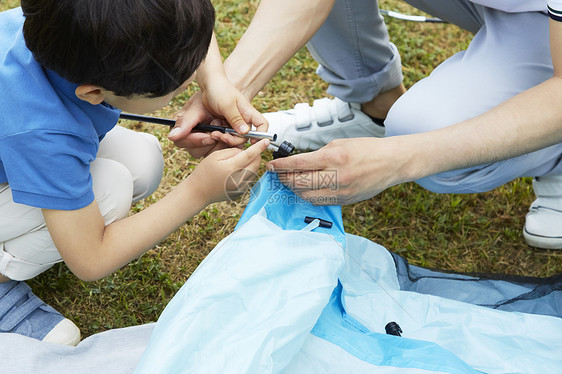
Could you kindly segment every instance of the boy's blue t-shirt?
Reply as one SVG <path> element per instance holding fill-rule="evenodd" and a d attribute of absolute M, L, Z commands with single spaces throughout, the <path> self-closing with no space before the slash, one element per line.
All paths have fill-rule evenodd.
<path fill-rule="evenodd" d="M 102 137 L 117 124 L 120 111 L 106 104 L 92 105 L 76 97 L 75 90 L 78 85 L 70 82 L 51 71 L 42 68 L 25 45 L 22 29 L 24 19 L 20 7 L 0 13 L 0 91 L 2 95 L 0 102 L 0 183 L 8 183 L 12 191 L 14 202 L 46 209 L 75 210 L 89 205 L 94 199 L 89 164 L 95 159 Z"/>

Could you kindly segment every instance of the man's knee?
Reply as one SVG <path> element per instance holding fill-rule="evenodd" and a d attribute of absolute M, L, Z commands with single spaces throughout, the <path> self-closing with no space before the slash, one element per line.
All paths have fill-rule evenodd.
<path fill-rule="evenodd" d="M 420 96 L 417 92 L 410 90 L 401 96 L 392 106 L 385 120 L 386 136 L 406 135 L 425 132 L 432 130 L 439 124 L 446 123 L 445 117 L 447 113 L 443 110 L 437 111 L 431 103 L 427 103 L 424 95 Z M 414 91 L 418 91 L 415 87 Z"/>

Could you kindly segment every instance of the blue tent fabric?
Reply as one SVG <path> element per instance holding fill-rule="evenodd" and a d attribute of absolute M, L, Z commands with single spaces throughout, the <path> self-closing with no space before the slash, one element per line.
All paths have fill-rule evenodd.
<path fill-rule="evenodd" d="M 428 370 L 442 371 L 450 373 L 478 373 L 453 354 L 434 343 L 410 339 L 402 339 L 397 336 L 373 332 L 348 315 L 342 301 L 343 287 L 340 283 L 333 293 L 330 301 L 311 333 L 335 344 L 362 360 L 371 364 L 379 366 L 407 368 L 416 368 Z"/>
<path fill-rule="evenodd" d="M 243 225 L 252 217 L 262 210 L 264 215 L 282 229 L 299 229 L 303 228 L 307 225 L 304 221 L 306 217 L 310 217 L 322 219 L 333 224 L 331 228 L 318 227 L 314 232 L 324 233 L 332 236 L 343 245 L 345 245 L 345 234 L 340 206 L 315 206 L 299 197 L 292 191 L 283 186 L 275 173 L 271 173 L 267 172 L 256 184 L 252 189 L 250 193 L 250 201 L 238 223 L 236 229 L 240 228 Z"/>
<path fill-rule="evenodd" d="M 290 363 L 318 319 L 337 283 L 338 275 L 344 262 L 341 244 L 328 235 L 306 231 L 296 230 L 286 231 L 279 228 L 258 214 L 216 246 L 166 307 L 155 327 L 147 349 L 137 369 L 137 373 L 268 373 L 279 372 Z M 307 250 L 303 251 L 299 243 L 307 243 Z"/>
<path fill-rule="evenodd" d="M 112 330 L 90 336 L 75 347 L 61 346 L 14 334 L 0 334 L 0 350 L 4 355 L 2 372 L 13 374 L 49 373 L 114 374 L 147 373 L 260 373 L 306 374 L 451 373 L 562 373 L 562 321 L 560 317 L 560 276 L 546 279 L 496 277 L 448 273 L 409 265 L 403 258 L 364 238 L 344 233 L 340 207 L 315 207 L 299 199 L 279 183 L 274 174 L 267 173 L 253 191 L 252 198 L 235 231 L 216 246 L 167 306 L 157 323 Z M 384 326 L 389 322 L 399 323 L 403 336 L 386 335 Z M 333 222 L 331 229 L 303 221 L 304 215 Z"/>
<path fill-rule="evenodd" d="M 233 234 L 223 240 L 202 263 L 166 308 L 156 326 L 135 373 L 394 373 L 449 373 L 562 372 L 562 319 L 558 317 L 560 297 L 556 282 L 538 284 L 527 279 L 519 283 L 440 272 L 407 265 L 406 261 L 364 238 L 344 233 L 340 207 L 317 207 L 301 200 L 279 183 L 274 174 L 266 173 L 252 191 L 251 200 Z M 385 334 L 385 324 L 396 321 L 404 331 L 401 337 Z M 312 217 L 332 222 L 331 229 L 306 223 L 303 217 Z"/>

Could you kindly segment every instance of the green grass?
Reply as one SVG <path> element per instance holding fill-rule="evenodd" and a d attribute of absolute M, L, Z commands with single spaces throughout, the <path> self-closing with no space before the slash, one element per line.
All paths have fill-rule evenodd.
<path fill-rule="evenodd" d="M 487 193 L 462 195 L 433 194 L 412 183 L 395 186 L 367 201 L 343 207 L 346 232 L 366 237 L 405 257 L 413 264 L 434 268 L 465 272 L 500 273 L 544 277 L 562 272 L 562 252 L 534 249 L 526 245 L 521 232 L 526 211 L 534 198 L 530 178 L 514 181 Z M 69 318 L 75 321 L 85 336 L 109 329 L 155 321 L 169 300 L 217 243 L 232 231 L 245 206 L 245 200 L 214 204 L 179 229 L 154 249 L 114 274 L 96 282 L 81 282 L 62 263 L 28 282 L 38 295 Z M 417 23 L 388 19 L 389 31 L 403 58 L 404 83 L 408 87 L 429 74 L 442 60 L 466 47 L 472 38 L 470 34 L 451 25 Z M 315 75 L 317 64 L 303 48 L 256 97 L 254 104 L 261 112 L 290 108 L 298 102 L 310 102 L 326 95 L 326 84 Z M 189 157 L 184 150 L 176 149 L 166 138 L 167 129 L 162 126 L 127 122 L 125 126 L 156 135 L 161 141 L 166 163 L 165 174 L 160 188 L 154 195 L 135 205 L 131 211 L 140 210 L 161 198 L 166 192 L 189 174 L 198 161 Z M 239 1 L 214 0 L 217 13 L 216 31 L 223 56 L 228 55 L 248 25 L 259 1 Z M 171 117 L 178 111 L 195 88 L 171 101 L 171 105 L 153 114 Z M 421 13 L 399 1 L 382 0 L 381 8 L 413 14 Z M 0 0 L 0 10 L 18 6 L 18 1 Z M 264 163 L 272 156 L 264 154 Z"/>

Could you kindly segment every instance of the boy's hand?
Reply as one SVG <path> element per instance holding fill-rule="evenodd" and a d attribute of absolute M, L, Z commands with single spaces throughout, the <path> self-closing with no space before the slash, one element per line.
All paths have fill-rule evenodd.
<path fill-rule="evenodd" d="M 196 184 L 198 190 L 207 204 L 237 197 L 248 189 L 255 176 L 260 165 L 261 157 L 261 153 L 266 149 L 269 144 L 269 140 L 263 139 L 244 150 L 236 148 L 223 149 L 213 153 L 203 160 L 190 175 L 188 179 L 188 183 Z"/>
<path fill-rule="evenodd" d="M 229 125 L 239 133 L 245 133 L 250 130 L 252 125 L 259 131 L 267 131 L 268 124 L 263 115 L 257 111 L 245 97 L 226 79 L 215 79 L 213 82 L 191 97 L 178 114 L 177 124 L 169 134 L 169 139 L 173 141 L 176 146 L 187 149 L 190 154 L 195 157 L 203 157 L 219 149 L 230 147 L 239 147 L 246 142 L 246 139 L 218 132 L 209 133 L 190 132 L 197 123 L 210 123 L 214 125 L 228 126 Z"/>

